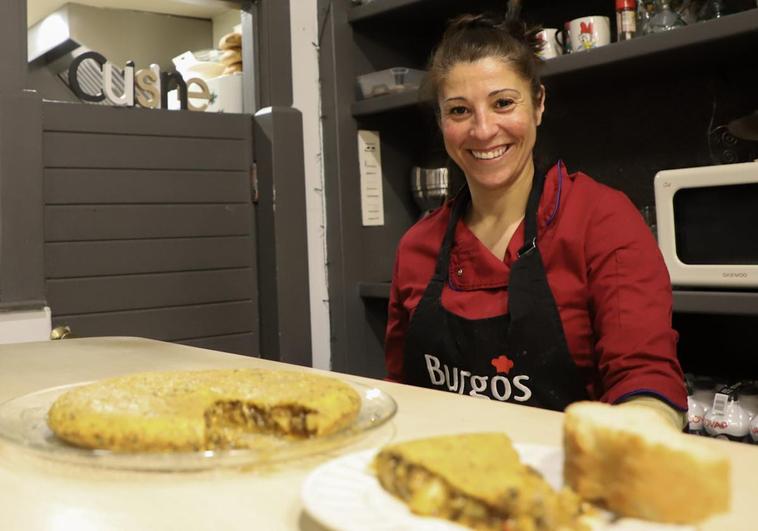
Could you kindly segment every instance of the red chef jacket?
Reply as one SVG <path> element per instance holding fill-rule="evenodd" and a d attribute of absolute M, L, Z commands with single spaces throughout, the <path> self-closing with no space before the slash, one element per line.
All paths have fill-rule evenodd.
<path fill-rule="evenodd" d="M 623 193 L 601 184 L 580 172 L 570 174 L 564 169 L 561 179 L 555 165 L 548 173 L 538 212 L 538 244 L 547 274 L 547 279 L 559 311 L 569 350 L 585 382 L 590 398 L 614 404 L 636 395 L 653 395 L 682 411 L 687 410 L 686 391 L 676 353 L 677 333 L 671 328 L 672 294 L 669 276 L 655 239 L 636 208 Z M 449 281 L 442 294 L 442 305 L 449 311 L 464 318 L 480 319 L 506 314 L 508 306 L 508 285 L 511 266 L 524 242 L 523 220 L 512 238 L 503 261 L 494 256 L 460 220 L 455 230 L 455 243 L 451 251 Z M 397 250 L 391 289 L 385 347 L 388 379 L 402 382 L 404 337 L 410 320 L 434 271 L 435 263 L 451 211 L 451 202 L 422 219 L 402 237 Z"/>

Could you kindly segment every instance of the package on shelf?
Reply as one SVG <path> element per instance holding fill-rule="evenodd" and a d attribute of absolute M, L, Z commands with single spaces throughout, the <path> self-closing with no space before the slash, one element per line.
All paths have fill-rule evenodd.
<path fill-rule="evenodd" d="M 357 81 L 363 98 L 369 98 L 383 95 L 411 90 L 415 90 L 419 88 L 426 71 L 402 67 L 391 68 L 358 76 Z"/>

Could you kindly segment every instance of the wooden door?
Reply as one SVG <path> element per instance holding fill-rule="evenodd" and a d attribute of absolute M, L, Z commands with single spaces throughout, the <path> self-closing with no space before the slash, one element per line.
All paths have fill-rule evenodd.
<path fill-rule="evenodd" d="M 259 339 L 257 277 L 250 175 L 253 156 L 252 117 L 246 114 L 230 115 L 119 108 L 43 101 L 44 265 L 47 300 L 52 312 L 53 326 L 68 325 L 74 336 L 140 336 L 249 355 L 259 355 Z"/>

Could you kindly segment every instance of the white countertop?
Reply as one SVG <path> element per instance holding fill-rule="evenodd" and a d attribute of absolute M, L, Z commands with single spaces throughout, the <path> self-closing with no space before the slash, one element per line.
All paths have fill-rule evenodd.
<path fill-rule="evenodd" d="M 285 465 L 273 470 L 244 472 L 233 470 L 172 474 L 128 472 L 66 465 L 39 458 L 0 440 L 0 527 L 3 531 L 62 530 L 242 530 L 317 530 L 322 529 L 304 513 L 300 500 L 300 485 L 311 469 L 331 457 L 397 440 L 443 433 L 503 430 L 516 442 L 560 446 L 562 414 L 528 407 L 493 402 L 346 375 L 337 376 L 374 385 L 393 396 L 400 408 L 392 422 L 355 444 L 322 457 Z M 50 387 L 140 371 L 244 366 L 301 368 L 258 359 L 139 338 L 88 338 L 0 346 L 0 402 Z M 733 462 L 733 508 L 730 514 L 711 519 L 701 529 L 752 530 L 758 511 L 758 447 L 721 441 L 706 440 L 727 450 Z"/>

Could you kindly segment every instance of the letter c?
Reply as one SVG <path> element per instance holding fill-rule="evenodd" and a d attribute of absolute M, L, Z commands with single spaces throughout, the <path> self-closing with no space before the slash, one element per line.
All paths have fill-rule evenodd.
<path fill-rule="evenodd" d="M 92 59 L 98 63 L 102 73 L 102 68 L 107 61 L 105 57 L 97 52 L 93 51 L 89 51 L 79 55 L 70 65 L 68 71 L 68 75 L 69 85 L 77 97 L 84 101 L 95 102 L 99 102 L 104 100 L 105 96 L 102 91 L 95 95 L 84 92 L 80 86 L 78 80 L 78 68 L 81 63 L 87 59 Z"/>

